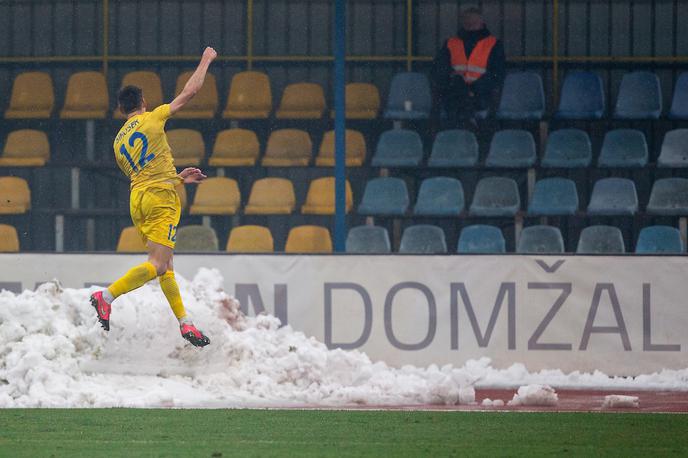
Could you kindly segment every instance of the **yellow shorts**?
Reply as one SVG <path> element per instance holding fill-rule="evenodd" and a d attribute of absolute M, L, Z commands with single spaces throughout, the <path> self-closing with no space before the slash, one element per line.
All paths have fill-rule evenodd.
<path fill-rule="evenodd" d="M 130 213 L 133 222 L 144 242 L 150 241 L 173 248 L 175 247 L 176 232 L 181 213 L 181 204 L 178 194 L 172 185 L 160 185 L 158 186 L 132 190 L 130 198 Z"/>

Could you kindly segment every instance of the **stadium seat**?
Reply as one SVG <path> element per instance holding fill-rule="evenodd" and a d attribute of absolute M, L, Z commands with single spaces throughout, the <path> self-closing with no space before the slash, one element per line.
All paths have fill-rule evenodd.
<path fill-rule="evenodd" d="M 618 168 L 637 167 L 644 167 L 648 161 L 648 146 L 644 135 L 642 131 L 631 129 L 615 129 L 617 130 L 608 131 L 605 135 L 598 162 L 598 167 L 614 167 Z"/>
<path fill-rule="evenodd" d="M 462 184 L 457 178 L 443 177 L 434 177 L 426 179 L 421 183 L 416 203 L 414 207 L 414 214 L 426 216 L 458 216 L 463 212 L 465 204 Z"/>
<path fill-rule="evenodd" d="M 190 214 L 195 215 L 232 215 L 236 213 L 240 204 L 240 192 L 236 180 L 224 177 L 212 177 L 203 181 L 198 185 L 193 203 L 190 208 Z"/>
<path fill-rule="evenodd" d="M 347 167 L 358 167 L 363 165 L 367 152 L 365 139 L 362 133 L 356 130 L 346 129 L 345 138 L 345 162 Z M 335 132 L 332 130 L 325 133 L 322 140 L 318 156 L 316 158 L 316 166 L 332 167 L 335 163 Z"/>
<path fill-rule="evenodd" d="M 534 165 L 537 157 L 535 142 L 531 133 L 524 130 L 507 129 L 496 132 L 492 139 L 486 162 L 486 167 L 515 168 L 526 168 Z"/>
<path fill-rule="evenodd" d="M 510 120 L 538 120 L 542 119 L 545 109 L 545 99 L 543 85 L 540 75 L 532 72 L 516 72 L 507 74 L 503 85 L 500 102 L 496 115 L 497 119 Z"/>
<path fill-rule="evenodd" d="M 198 225 L 188 225 L 177 229 L 175 251 L 178 252 L 217 252 L 219 249 L 219 243 L 214 228 Z"/>
<path fill-rule="evenodd" d="M 27 212 L 31 207 L 31 193 L 27 181 L 19 177 L 7 176 L 5 177 L 0 177 L 0 214 L 22 214 Z"/>
<path fill-rule="evenodd" d="M 23 72 L 16 76 L 13 85 L 8 109 L 5 112 L 5 119 L 41 119 L 50 118 L 54 107 L 54 94 L 52 78 L 48 73 L 42 72 Z"/>
<path fill-rule="evenodd" d="M 462 230 L 458 241 L 457 252 L 464 254 L 472 254 L 487 253 L 494 254 L 505 253 L 505 241 L 501 230 L 497 227 L 489 225 L 471 225 L 466 227 Z"/>
<path fill-rule="evenodd" d="M 19 252 L 20 248 L 19 242 L 18 235 L 16 228 L 10 225 L 4 224 L 0 224 L 0 251 L 5 253 L 10 252 Z"/>
<path fill-rule="evenodd" d="M 253 131 L 239 128 L 222 130 L 217 136 L 214 145 L 212 154 L 209 159 L 209 165 L 215 167 L 225 167 L 254 166 L 258 158 L 260 150 L 259 140 Z"/>
<path fill-rule="evenodd" d="M 305 225 L 292 228 L 289 232 L 285 247 L 285 253 L 332 253 L 332 243 L 328 229 L 324 227 L 308 225 Z"/>
<path fill-rule="evenodd" d="M 226 244 L 226 251 L 236 253 L 270 253 L 274 251 L 274 243 L 272 235 L 269 228 L 261 226 L 251 225 L 243 225 L 245 226 L 234 227 L 231 231 Z"/>
<path fill-rule="evenodd" d="M 362 215 L 367 215 L 400 216 L 405 214 L 409 205 L 409 197 L 406 184 L 401 178 L 387 177 L 375 178 L 367 182 L 364 190 L 364 194 L 358 209 L 358 213 Z"/>
<path fill-rule="evenodd" d="M 270 135 L 262 162 L 263 166 L 283 167 L 302 166 L 306 166 L 310 163 L 312 155 L 312 145 L 310 137 L 306 131 L 295 129 L 281 129 L 273 131 Z"/>
<path fill-rule="evenodd" d="M 419 224 L 405 228 L 402 235 L 399 249 L 399 253 L 430 254 L 436 254 L 447 253 L 447 247 L 444 233 L 442 229 L 433 225 Z"/>
<path fill-rule="evenodd" d="M 174 160 L 174 165 L 179 167 L 194 166 L 199 166 L 205 154 L 205 144 L 202 136 L 199 131 L 190 129 L 182 128 L 184 129 L 177 129 L 167 130 L 167 136 L 168 142 L 171 149 Z"/>
<path fill-rule="evenodd" d="M 499 177 L 487 177 L 481 179 L 477 184 L 469 213 L 473 216 L 496 217 L 511 217 L 516 215 L 520 208 L 520 197 L 518 187 L 515 181 L 511 178 Z"/>
<path fill-rule="evenodd" d="M 638 238 L 635 252 L 643 254 L 662 253 L 684 253 L 684 247 L 680 232 L 677 228 L 668 226 L 657 225 L 643 228 L 640 232 Z"/>
<path fill-rule="evenodd" d="M 657 163 L 658 167 L 681 168 L 688 167 L 688 129 L 683 128 L 681 129 L 675 129 L 667 132 L 664 137 Z"/>
<path fill-rule="evenodd" d="M 323 89 L 319 84 L 313 83 L 294 83 L 288 85 L 284 90 L 280 104 L 275 114 L 276 119 L 318 119 L 322 118 L 325 108 L 325 99 Z"/>
<path fill-rule="evenodd" d="M 176 190 L 180 199 L 181 208 L 183 212 L 184 212 L 187 206 L 187 196 L 185 184 L 181 183 L 175 186 L 175 190 Z"/>
<path fill-rule="evenodd" d="M 637 120 L 642 119 L 658 119 L 662 111 L 662 97 L 659 79 L 656 74 L 646 71 L 634 71 L 623 75 L 621 82 L 614 112 L 614 117 L 617 119 Z"/>
<path fill-rule="evenodd" d="M 124 227 L 120 233 L 116 248 L 116 252 L 143 253 L 147 252 L 147 248 L 142 239 L 137 229 L 134 226 Z"/>
<path fill-rule="evenodd" d="M 668 117 L 675 120 L 688 120 L 688 72 L 682 72 L 676 80 L 671 106 Z"/>
<path fill-rule="evenodd" d="M 314 180 L 310 183 L 305 202 L 301 210 L 302 214 L 325 215 L 335 215 L 335 177 L 321 177 Z M 345 184 L 345 209 L 347 214 L 351 210 L 353 203 L 353 195 L 348 179 Z"/>
<path fill-rule="evenodd" d="M 0 167 L 40 167 L 45 165 L 49 158 L 50 154 L 50 148 L 48 138 L 45 132 L 29 129 L 23 129 L 10 132 L 6 140 L 0 162 Z"/>
<path fill-rule="evenodd" d="M 237 73 L 233 77 L 231 83 L 226 107 L 223 113 L 223 118 L 234 119 L 267 119 L 272 111 L 272 95 L 269 77 L 265 73 L 254 71 L 245 71 Z"/>
<path fill-rule="evenodd" d="M 606 254 L 625 253 L 625 247 L 621 231 L 617 228 L 612 226 L 596 225 L 587 227 L 581 232 L 576 252 L 580 254 Z"/>
<path fill-rule="evenodd" d="M 157 73 L 149 71 L 134 71 L 126 74 L 122 80 L 121 87 L 130 86 L 136 86 L 142 89 L 143 95 L 148 111 L 151 111 L 164 103 L 162 89 L 161 80 Z M 113 111 L 113 118 L 118 119 L 125 119 L 126 117 L 119 109 L 116 105 Z"/>
<path fill-rule="evenodd" d="M 377 226 L 362 225 L 351 228 L 347 235 L 345 248 L 347 253 L 391 253 L 391 246 L 387 229 L 383 227 Z"/>
<path fill-rule="evenodd" d="M 423 73 L 409 72 L 403 72 L 395 75 L 392 80 L 385 112 L 384 117 L 390 119 L 427 119 L 430 113 L 432 100 L 430 86 L 427 76 Z"/>
<path fill-rule="evenodd" d="M 175 113 L 175 118 L 180 119 L 213 119 L 218 108 L 218 94 L 215 76 L 211 73 L 207 73 L 202 87 L 199 91 L 179 112 Z M 180 94 L 189 79 L 194 72 L 188 71 L 179 75 L 176 85 L 175 96 Z"/>
<path fill-rule="evenodd" d="M 467 130 L 453 129 L 439 132 L 434 141 L 430 157 L 428 163 L 428 167 L 473 167 L 477 164 L 479 157 L 479 152 L 478 143 L 475 134 Z"/>
<path fill-rule="evenodd" d="M 688 215 L 688 179 L 675 177 L 673 178 L 665 178 L 657 180 L 653 184 L 647 208 L 648 213 L 657 215 L 684 216 Z"/>
<path fill-rule="evenodd" d="M 588 214 L 593 215 L 604 215 L 608 216 L 617 215 L 633 216 L 638 210 L 638 201 L 635 183 L 629 178 L 602 178 L 595 183 L 587 210 Z"/>
<path fill-rule="evenodd" d="M 605 97 L 601 78 L 597 74 L 586 71 L 571 71 L 566 76 L 563 85 L 558 109 L 555 114 L 555 118 L 560 119 L 600 119 L 604 115 L 605 107 Z"/>
<path fill-rule="evenodd" d="M 555 177 L 542 179 L 535 183 L 533 194 L 528 209 L 528 214 L 535 216 L 546 216 L 573 215 L 578 211 L 579 202 L 577 190 L 575 182 L 569 179 Z"/>
<path fill-rule="evenodd" d="M 377 167 L 414 167 L 420 165 L 423 158 L 423 145 L 419 134 L 415 131 L 403 129 L 394 129 L 383 132 L 379 138 L 375 154 L 372 159 L 372 166 Z"/>
<path fill-rule="evenodd" d="M 93 71 L 85 71 L 72 74 L 69 79 L 63 108 L 60 113 L 60 119 L 104 119 L 109 109 L 109 97 L 105 77 L 102 73 Z"/>
<path fill-rule="evenodd" d="M 244 214 L 291 214 L 295 207 L 295 195 L 293 185 L 290 179 L 269 177 L 256 180 L 252 186 L 248 202 L 244 210 Z"/>
<path fill-rule="evenodd" d="M 559 228 L 551 226 L 541 225 L 537 225 L 524 228 L 521 232 L 517 248 L 517 253 L 527 254 L 534 253 L 564 253 L 565 250 L 563 238 Z"/>
<path fill-rule="evenodd" d="M 585 131 L 578 129 L 561 129 L 553 132 L 549 135 L 546 146 L 544 156 L 541 162 L 542 167 L 549 168 L 576 168 L 587 167 L 591 164 L 592 158 L 592 150 L 590 138 Z"/>
<path fill-rule="evenodd" d="M 378 89 L 375 85 L 368 83 L 348 83 L 345 88 L 345 114 L 347 119 L 365 120 L 369 120 L 377 118 L 380 108 L 380 97 Z M 334 110 L 331 110 L 331 117 L 334 118 Z"/>

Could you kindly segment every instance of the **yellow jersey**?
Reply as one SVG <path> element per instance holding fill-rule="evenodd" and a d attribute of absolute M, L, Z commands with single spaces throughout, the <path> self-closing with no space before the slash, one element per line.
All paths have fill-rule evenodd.
<path fill-rule="evenodd" d="M 124 174 L 131 179 L 131 190 L 147 187 L 165 182 L 174 185 L 182 181 L 177 175 L 174 164 L 171 149 L 167 141 L 164 128 L 167 120 L 171 116 L 169 104 L 163 104 L 152 111 L 136 115 L 128 119 L 116 136 L 113 145 L 116 162 Z"/>

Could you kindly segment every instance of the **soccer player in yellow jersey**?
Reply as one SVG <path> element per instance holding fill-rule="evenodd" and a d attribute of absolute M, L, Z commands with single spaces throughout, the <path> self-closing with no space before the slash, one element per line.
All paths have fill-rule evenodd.
<path fill-rule="evenodd" d="M 197 168 L 187 168 L 177 174 L 164 129 L 166 121 L 187 104 L 202 87 L 208 68 L 217 55 L 215 50 L 209 47 L 204 50 L 200 63 L 180 94 L 169 104 L 161 105 L 149 113 L 140 88 L 128 85 L 118 92 L 119 108 L 128 118 L 115 138 L 113 146 L 118 166 L 131 180 L 130 211 L 133 222 L 148 249 L 148 261 L 134 267 L 104 290 L 94 293 L 91 297 L 91 303 L 96 309 L 99 322 L 108 332 L 112 301 L 121 295 L 138 288 L 156 277 L 179 323 L 182 337 L 194 345 L 202 347 L 210 343 L 209 339 L 193 325 L 186 313 L 175 278 L 173 268 L 173 253 L 177 228 L 181 212 L 181 203 L 174 186 L 181 183 L 193 184 L 201 181 L 207 177 Z"/>

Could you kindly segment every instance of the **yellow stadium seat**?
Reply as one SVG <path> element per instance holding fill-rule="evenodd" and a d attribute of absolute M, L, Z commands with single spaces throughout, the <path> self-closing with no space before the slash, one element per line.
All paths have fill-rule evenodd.
<path fill-rule="evenodd" d="M 185 211 L 187 204 L 187 196 L 186 189 L 184 184 L 178 184 L 175 188 L 178 194 L 180 199 L 181 207 L 182 211 Z"/>
<path fill-rule="evenodd" d="M 302 214 L 327 215 L 333 215 L 335 212 L 335 179 L 332 177 L 323 177 L 313 180 L 310 184 L 307 194 L 306 201 L 302 208 Z M 347 179 L 345 187 L 346 201 L 346 210 L 347 214 L 351 210 L 353 203 L 353 197 L 350 184 Z"/>
<path fill-rule="evenodd" d="M 290 230 L 285 247 L 285 252 L 290 253 L 332 253 L 332 243 L 328 229 L 320 226 L 305 225 L 295 227 Z"/>
<path fill-rule="evenodd" d="M 24 179 L 17 177 L 0 177 L 0 214 L 22 214 L 27 212 L 31 207 L 31 196 L 28 184 Z"/>
<path fill-rule="evenodd" d="M 179 112 L 175 114 L 175 118 L 184 119 L 210 119 L 214 117 L 218 107 L 218 94 L 215 76 L 211 73 L 207 73 L 203 86 L 200 90 Z M 186 83 L 193 73 L 192 70 L 181 74 L 177 79 L 175 95 L 180 94 Z"/>
<path fill-rule="evenodd" d="M 167 131 L 167 137 L 170 148 L 171 148 L 175 166 L 183 167 L 188 166 L 199 166 L 205 154 L 205 144 L 202 136 L 199 131 L 190 129 L 182 128 L 184 129 L 175 129 Z"/>
<path fill-rule="evenodd" d="M 367 149 L 365 139 L 360 131 L 346 129 L 345 140 L 345 158 L 346 166 L 362 166 L 366 156 Z M 316 166 L 325 166 L 330 167 L 334 166 L 335 160 L 335 138 L 334 131 L 328 131 L 324 135 L 316 161 Z"/>
<path fill-rule="evenodd" d="M 347 119 L 373 119 L 377 118 L 380 108 L 380 95 L 376 86 L 369 83 L 350 83 L 346 85 L 345 94 L 345 115 Z M 334 119 L 334 110 L 332 110 L 331 115 Z"/>
<path fill-rule="evenodd" d="M 13 226 L 4 224 L 0 224 L 0 252 L 19 252 L 20 248 L 17 230 Z"/>
<path fill-rule="evenodd" d="M 290 180 L 282 178 L 264 178 L 257 180 L 253 183 L 248 203 L 244 210 L 245 214 L 291 214 L 295 207 L 295 195 L 293 186 Z"/>
<path fill-rule="evenodd" d="M 123 252 L 138 253 L 147 252 L 147 248 L 142 239 L 137 229 L 133 226 L 129 226 L 122 230 L 119 237 L 116 249 L 117 252 Z"/>
<path fill-rule="evenodd" d="M 264 73 L 253 71 L 246 71 L 235 74 L 231 83 L 226 107 L 223 113 L 223 118 L 236 119 L 267 119 L 272 109 L 272 96 L 269 77 Z"/>
<path fill-rule="evenodd" d="M 240 194 L 236 180 L 224 177 L 213 177 L 205 180 L 198 185 L 193 203 L 190 209 L 190 214 L 195 215 L 232 215 L 236 213 L 240 204 Z"/>
<path fill-rule="evenodd" d="M 51 116 L 54 106 L 54 94 L 52 78 L 49 74 L 42 72 L 26 72 L 20 74 L 15 78 L 12 89 L 9 106 L 5 113 L 5 118 L 10 119 L 31 119 L 48 118 Z"/>
<path fill-rule="evenodd" d="M 130 86 L 136 86 L 142 89 L 148 111 L 151 111 L 164 103 L 163 100 L 162 87 L 160 77 L 156 73 L 149 71 L 134 71 L 126 74 L 122 80 L 121 87 Z M 116 106 L 113 112 L 113 118 L 118 119 L 125 119 L 125 116 Z"/>
<path fill-rule="evenodd" d="M 50 155 L 50 149 L 47 135 L 41 131 L 29 129 L 23 129 L 14 131 L 9 134 L 5 143 L 2 155 L 0 158 L 0 166 L 11 167 L 37 167 L 44 166 Z"/>
<path fill-rule="evenodd" d="M 269 229 L 263 226 L 249 225 L 236 227 L 231 230 L 226 247 L 226 252 L 243 253 L 269 253 L 274 251 L 274 243 L 272 235 Z"/>
<path fill-rule="evenodd" d="M 211 157 L 209 159 L 209 165 L 215 167 L 250 166 L 254 166 L 259 155 L 260 147 L 258 139 L 256 135 L 253 131 L 244 129 L 235 128 L 221 131 L 216 138 Z"/>
<path fill-rule="evenodd" d="M 73 73 L 69 78 L 64 106 L 60 113 L 60 118 L 65 119 L 104 119 L 109 108 L 109 97 L 105 78 L 103 74 L 99 72 L 89 71 Z"/>
<path fill-rule="evenodd" d="M 262 166 L 290 167 L 288 166 L 307 166 L 310 162 L 312 154 L 312 145 L 310 137 L 308 133 L 302 130 L 294 129 L 280 129 L 272 132 L 268 140 L 265 153 L 262 162 Z"/>
<path fill-rule="evenodd" d="M 217 252 L 219 248 L 219 244 L 215 230 L 213 228 L 199 225 L 188 225 L 190 226 L 179 227 L 177 231 L 175 251 L 180 252 Z"/>
<path fill-rule="evenodd" d="M 287 86 L 284 91 L 279 107 L 276 112 L 276 118 L 281 119 L 320 119 L 325 109 L 325 99 L 322 87 L 318 84 L 314 83 L 295 83 Z"/>

